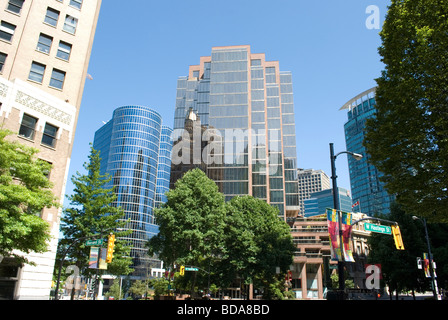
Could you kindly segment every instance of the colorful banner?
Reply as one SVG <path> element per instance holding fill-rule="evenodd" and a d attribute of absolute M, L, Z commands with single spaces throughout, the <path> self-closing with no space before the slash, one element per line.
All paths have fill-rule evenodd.
<path fill-rule="evenodd" d="M 107 268 L 108 264 L 106 263 L 107 249 L 105 248 L 101 248 L 100 254 L 99 265 L 99 269 L 102 270 L 107 270 Z"/>
<path fill-rule="evenodd" d="M 89 266 L 90 269 L 97 269 L 98 267 L 98 263 L 99 249 L 101 248 L 97 247 L 91 247 L 90 249 Z"/>
<path fill-rule="evenodd" d="M 423 253 L 423 267 L 425 274 L 425 275 L 427 278 L 431 278 L 430 265 L 429 255 L 427 253 Z M 434 276 L 437 277 L 434 265 L 434 261 L 433 263 L 433 268 Z"/>
<path fill-rule="evenodd" d="M 350 213 L 340 211 L 339 213 L 334 209 L 327 209 L 327 220 L 332 260 L 339 261 L 354 262 L 353 253 L 353 247 L 351 239 L 352 225 L 352 214 Z M 341 215 L 342 237 L 343 246 L 342 247 L 342 253 L 341 248 L 339 233 L 339 215 Z"/>
<path fill-rule="evenodd" d="M 107 250 L 106 248 L 92 247 L 91 248 L 90 253 L 89 264 L 89 268 L 92 269 L 97 269 L 106 270 L 107 268 L 107 264 L 105 260 L 106 260 Z"/>

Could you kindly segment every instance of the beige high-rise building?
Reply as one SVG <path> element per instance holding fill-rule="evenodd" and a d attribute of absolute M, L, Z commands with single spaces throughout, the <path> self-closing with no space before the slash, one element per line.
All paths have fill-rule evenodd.
<path fill-rule="evenodd" d="M 101 0 L 0 0 L 0 126 L 14 132 L 12 139 L 39 149 L 38 157 L 51 163 L 54 167 L 48 176 L 54 185 L 53 193 L 63 202 L 75 132 L 91 52 L 101 4 Z M 0 278 L 0 299 L 49 299 L 58 238 L 61 209 L 52 208 L 43 210 L 41 218 L 50 223 L 53 239 L 46 254 L 31 254 L 27 257 L 37 266 L 26 265 L 17 267 L 12 259 L 3 257 L 0 267 L 7 271 L 8 278 Z"/>
<path fill-rule="evenodd" d="M 304 169 L 298 169 L 298 181 L 299 203 L 299 215 L 302 216 L 304 215 L 304 200 L 309 199 L 312 193 L 332 188 L 330 185 L 330 180 L 328 176 L 322 170 Z"/>

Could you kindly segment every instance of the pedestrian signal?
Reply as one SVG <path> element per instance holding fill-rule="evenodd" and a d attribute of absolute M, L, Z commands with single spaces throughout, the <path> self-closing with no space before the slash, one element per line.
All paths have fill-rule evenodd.
<path fill-rule="evenodd" d="M 114 234 L 110 234 L 108 238 L 108 243 L 106 259 L 106 263 L 111 263 L 113 256 L 114 249 L 115 243 L 115 236 Z"/>
<path fill-rule="evenodd" d="M 393 225 L 392 228 L 392 234 L 394 239 L 395 245 L 398 250 L 405 250 L 399 226 L 397 225 Z"/>

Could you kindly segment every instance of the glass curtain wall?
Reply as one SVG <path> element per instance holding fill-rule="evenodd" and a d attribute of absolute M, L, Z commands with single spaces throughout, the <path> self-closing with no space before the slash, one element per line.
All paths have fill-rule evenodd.
<path fill-rule="evenodd" d="M 381 174 L 374 166 L 369 163 L 369 155 L 363 145 L 365 125 L 367 119 L 375 116 L 376 111 L 375 90 L 377 88 L 372 88 L 348 102 L 342 109 L 348 109 L 348 120 L 344 125 L 347 150 L 364 155 L 362 159 L 357 161 L 352 157 L 348 157 L 349 172 L 351 185 L 352 197 L 354 202 L 359 201 L 359 205 L 354 208 L 355 211 L 361 212 L 369 215 L 390 213 L 390 205 L 394 197 L 389 195 L 385 189 L 383 184 L 380 180 Z"/>
<path fill-rule="evenodd" d="M 178 78 L 174 129 L 183 129 L 187 112 L 191 108 L 196 112 L 201 120 L 201 125 L 218 136 L 219 148 L 214 148 L 213 161 L 207 162 L 206 171 L 208 176 L 213 179 L 228 200 L 235 196 L 249 194 L 266 201 L 279 208 L 282 218 L 290 210 L 298 211 L 298 194 L 294 112 L 292 82 L 291 72 L 280 72 L 277 62 L 266 62 L 263 54 L 251 54 L 249 46 L 235 46 L 233 47 L 214 47 L 210 57 L 202 57 L 200 65 L 190 67 L 189 77 Z M 174 140 L 180 137 L 175 134 Z"/>
<path fill-rule="evenodd" d="M 169 173 L 171 154 L 170 140 L 171 130 L 166 127 L 162 127 L 162 118 L 158 113 L 146 107 L 140 106 L 124 106 L 115 110 L 112 119 L 95 133 L 94 148 L 100 151 L 102 173 L 108 172 L 112 177 L 109 187 L 114 186 L 117 195 L 117 199 L 114 205 L 122 207 L 125 213 L 124 220 L 130 220 L 125 227 L 133 232 L 125 238 L 132 244 L 131 254 L 137 274 L 141 272 L 143 276 L 149 267 L 160 267 L 160 262 L 147 256 L 146 242 L 154 235 L 158 233 L 158 227 L 155 223 L 153 212 L 156 202 L 163 202 L 163 196 L 169 182 Z"/>

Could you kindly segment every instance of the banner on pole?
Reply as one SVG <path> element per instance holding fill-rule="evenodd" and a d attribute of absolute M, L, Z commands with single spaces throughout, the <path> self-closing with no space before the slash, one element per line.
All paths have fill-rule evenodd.
<path fill-rule="evenodd" d="M 106 260 L 107 250 L 106 248 L 92 247 L 91 246 L 90 252 L 89 265 L 89 269 L 96 269 L 105 270 L 107 269 L 107 265 Z"/>
<path fill-rule="evenodd" d="M 354 262 L 353 253 L 353 246 L 351 238 L 352 226 L 352 214 L 350 213 L 340 211 L 340 215 L 337 210 L 333 209 L 327 209 L 327 222 L 330 241 L 331 255 L 332 260 L 339 261 Z M 342 237 L 342 246 L 341 246 L 339 234 L 339 217 L 341 215 Z"/>
<path fill-rule="evenodd" d="M 427 278 L 431 278 L 430 266 L 431 260 L 430 262 L 429 254 L 427 253 L 423 253 L 423 267 L 425 275 Z M 435 269 L 435 265 L 434 261 L 432 261 L 433 265 L 433 272 L 435 277 L 437 277 Z"/>
<path fill-rule="evenodd" d="M 99 252 L 100 247 L 91 247 L 90 250 L 89 265 L 89 269 L 96 269 L 98 268 Z"/>

